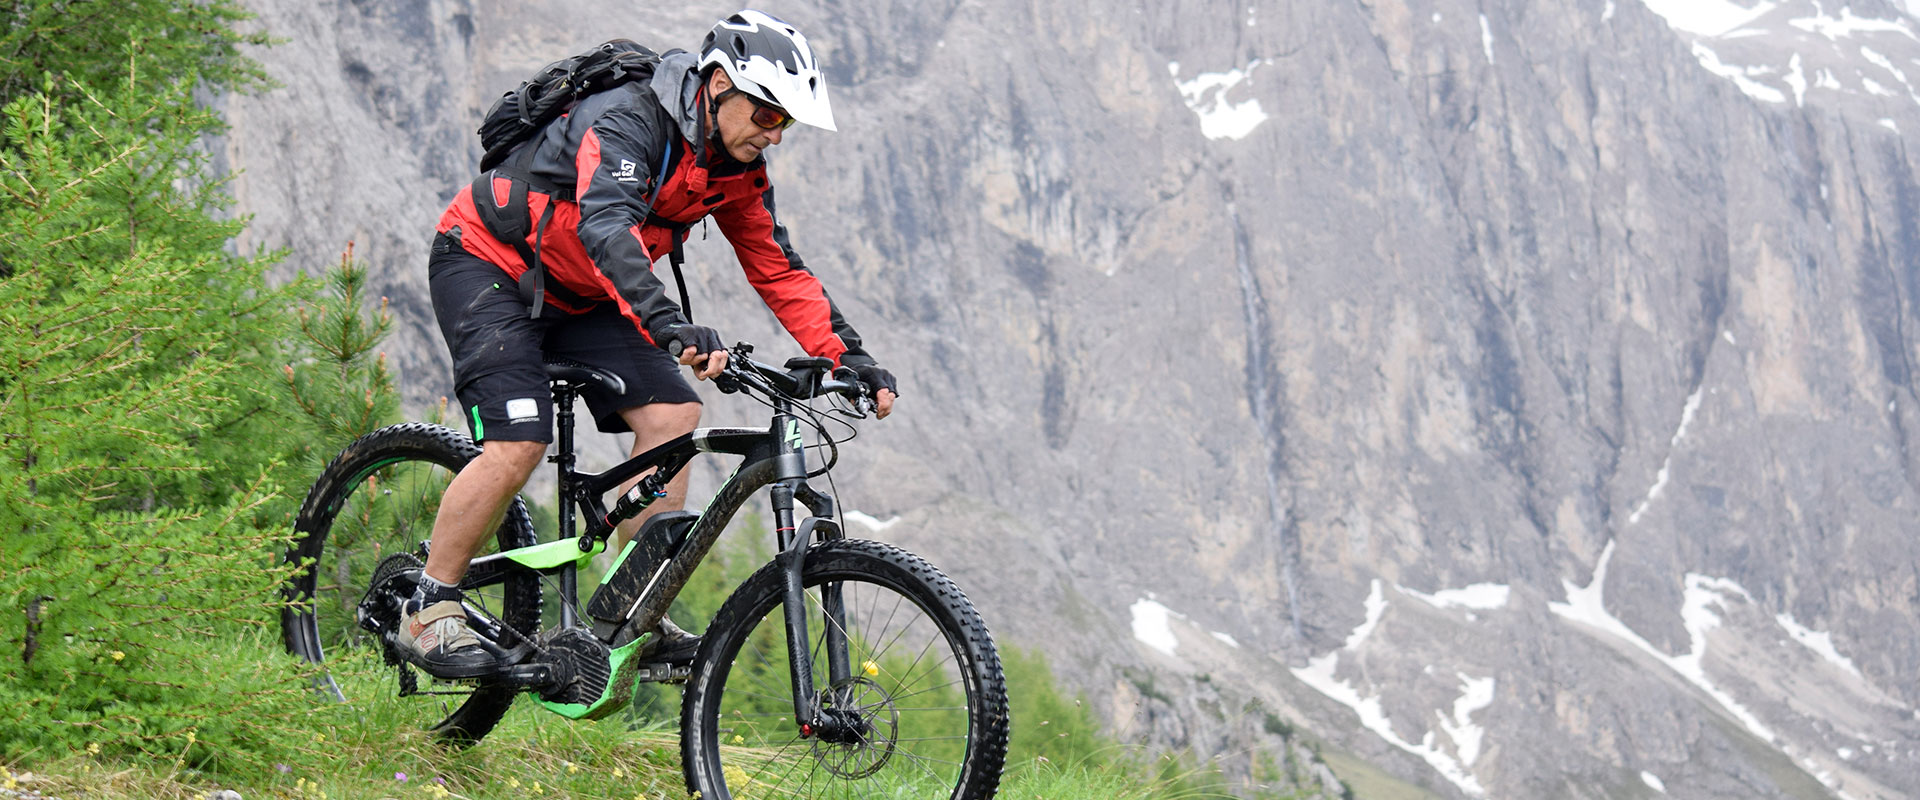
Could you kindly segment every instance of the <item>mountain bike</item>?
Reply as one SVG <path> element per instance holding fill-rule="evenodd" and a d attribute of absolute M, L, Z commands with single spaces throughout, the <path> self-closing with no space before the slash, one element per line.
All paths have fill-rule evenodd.
<path fill-rule="evenodd" d="M 771 410 L 767 428 L 702 428 L 597 474 L 575 469 L 573 400 L 590 384 L 620 390 L 617 375 L 577 365 L 547 365 L 555 402 L 558 539 L 538 542 L 525 503 L 518 497 L 460 585 L 470 625 L 504 657 L 497 675 L 445 682 L 417 673 L 396 651 L 393 637 L 425 562 L 431 526 L 447 482 L 481 450 L 464 434 L 435 424 L 409 423 L 383 428 L 351 442 L 322 472 L 298 514 L 289 561 L 302 566 L 286 584 L 282 628 L 288 650 L 314 664 L 378 658 L 401 697 L 415 697 L 431 732 L 460 747 L 485 737 L 521 693 L 561 717 L 599 719 L 628 706 L 639 683 L 683 683 L 680 721 L 683 770 L 688 791 L 706 800 L 740 797 L 992 797 L 1004 763 L 1009 721 L 1002 668 L 989 631 L 959 588 L 927 561 L 888 544 L 848 537 L 838 521 L 835 498 L 808 483 L 837 463 L 840 440 L 829 434 L 829 416 L 856 420 L 872 407 L 861 384 L 823 358 L 794 358 L 778 368 L 751 360 L 752 346 L 741 342 L 715 383 L 722 392 L 755 398 Z M 734 590 L 715 614 L 690 662 L 657 658 L 660 620 L 740 508 L 764 487 L 770 498 L 774 556 Z M 577 571 L 590 567 L 619 523 L 637 516 L 701 452 L 742 459 L 703 512 L 663 512 L 646 520 L 581 608 Z M 557 622 L 543 629 L 542 587 L 558 590 Z M 322 691 L 341 701 L 346 696 L 329 669 L 318 680 Z M 644 476 L 608 508 L 605 497 L 636 476 Z M 809 450 L 828 450 L 826 465 L 809 470 Z"/>

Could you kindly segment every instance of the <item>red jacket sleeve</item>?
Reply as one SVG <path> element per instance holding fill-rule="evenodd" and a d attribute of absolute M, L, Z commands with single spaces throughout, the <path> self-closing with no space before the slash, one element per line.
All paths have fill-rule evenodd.
<path fill-rule="evenodd" d="M 773 191 L 771 186 L 757 195 L 749 194 L 716 207 L 712 216 L 733 247 L 750 283 L 788 331 L 809 355 L 831 358 L 838 365 L 851 366 L 874 361 L 862 348 L 859 335 L 847 324 L 817 278 L 790 247 L 785 227 L 778 223 L 773 204 Z"/>

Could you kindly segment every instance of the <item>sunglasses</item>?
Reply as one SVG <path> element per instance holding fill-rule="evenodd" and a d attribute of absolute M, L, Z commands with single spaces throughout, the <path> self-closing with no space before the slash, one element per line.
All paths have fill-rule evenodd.
<path fill-rule="evenodd" d="M 797 121 L 794 117 L 783 109 L 776 106 L 769 105 L 751 95 L 741 92 L 742 96 L 746 97 L 753 105 L 754 109 L 751 115 L 751 121 L 761 128 L 767 130 L 786 129 L 791 127 Z"/>

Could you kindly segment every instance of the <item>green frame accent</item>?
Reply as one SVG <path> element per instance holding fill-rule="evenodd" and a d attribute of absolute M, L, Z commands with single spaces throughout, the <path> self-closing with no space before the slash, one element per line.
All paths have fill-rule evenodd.
<path fill-rule="evenodd" d="M 540 705 L 552 712 L 569 719 L 598 718 L 614 713 L 631 701 L 633 690 L 621 691 L 623 668 L 644 643 L 648 642 L 655 637 L 650 633 L 628 644 L 611 651 L 609 661 L 611 677 L 603 694 L 591 704 L 557 703 L 540 698 L 537 694 L 530 696 Z M 628 673 L 625 680 L 631 681 L 635 680 L 632 674 Z"/>
<path fill-rule="evenodd" d="M 604 541 L 596 542 L 592 550 L 580 551 L 578 538 L 569 538 L 502 552 L 501 556 L 535 570 L 550 570 L 572 563 L 582 567 L 587 566 L 593 557 L 607 548 Z"/>
<path fill-rule="evenodd" d="M 640 538 L 636 536 L 628 540 L 626 545 L 617 556 L 610 567 L 601 577 L 599 584 L 603 586 L 607 584 L 618 571 L 619 567 L 637 547 Z"/>

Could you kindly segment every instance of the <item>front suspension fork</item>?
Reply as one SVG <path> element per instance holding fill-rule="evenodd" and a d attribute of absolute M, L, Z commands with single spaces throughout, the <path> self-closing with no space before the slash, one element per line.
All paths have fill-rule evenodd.
<path fill-rule="evenodd" d="M 794 501 L 797 489 L 817 512 L 833 513 L 831 508 L 821 509 L 816 501 L 825 499 L 799 481 L 778 483 L 770 490 L 780 550 L 778 558 L 784 577 L 783 607 L 791 675 L 795 721 L 804 737 L 812 737 L 824 727 L 838 727 L 822 713 L 823 706 L 813 673 L 807 599 L 802 579 L 806 549 L 817 531 L 837 539 L 838 527 L 834 520 L 811 516 L 796 528 L 794 521 Z M 823 642 L 829 674 L 828 687 L 842 686 L 853 677 L 841 584 L 829 583 L 821 586 Z"/>

